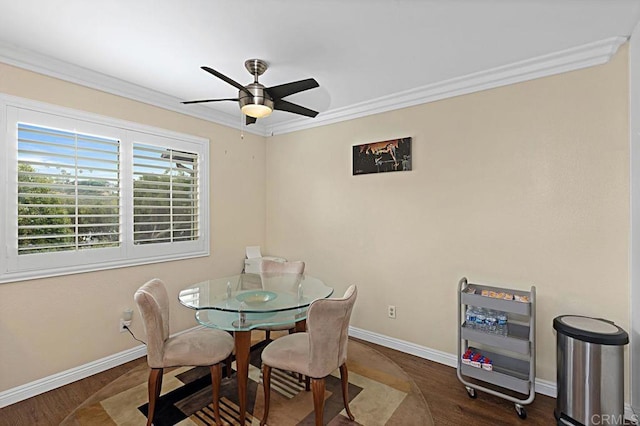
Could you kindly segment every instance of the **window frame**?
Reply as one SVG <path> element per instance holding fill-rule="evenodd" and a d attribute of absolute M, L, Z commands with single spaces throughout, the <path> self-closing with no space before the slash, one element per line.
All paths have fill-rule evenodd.
<path fill-rule="evenodd" d="M 4 129 L 1 138 L 4 148 L 4 154 L 0 160 L 0 197 L 6 201 L 1 209 L 4 222 L 0 226 L 0 256 L 0 284 L 10 282 L 88 272 L 206 256 L 210 254 L 209 197 L 209 139 L 203 138 L 86 112 L 16 97 L 0 94 L 0 128 Z M 120 225 L 121 243 L 119 247 L 112 247 L 18 255 L 17 209 L 18 197 L 18 159 L 17 126 L 18 122 L 116 138 L 120 140 Z M 141 143 L 171 149 L 198 153 L 198 218 L 199 238 L 192 241 L 146 244 L 133 244 L 133 143 Z"/>

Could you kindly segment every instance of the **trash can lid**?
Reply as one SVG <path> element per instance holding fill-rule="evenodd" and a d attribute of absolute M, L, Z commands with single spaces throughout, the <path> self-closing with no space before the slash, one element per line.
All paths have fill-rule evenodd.
<path fill-rule="evenodd" d="M 628 334 L 622 329 L 609 320 L 573 315 L 564 315 L 555 318 L 553 322 L 553 327 L 560 333 L 579 340 L 592 343 L 606 345 L 625 345 L 629 343 Z"/>

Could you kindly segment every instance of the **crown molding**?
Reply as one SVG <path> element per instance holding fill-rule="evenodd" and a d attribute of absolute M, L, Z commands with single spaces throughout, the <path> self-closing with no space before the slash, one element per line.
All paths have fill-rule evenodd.
<path fill-rule="evenodd" d="M 181 99 L 98 72 L 31 51 L 6 44 L 0 43 L 0 62 L 66 81 L 155 106 L 236 129 L 262 136 L 266 135 L 265 127 L 257 123 L 250 126 L 242 126 L 237 117 L 211 109 L 201 105 L 186 106 L 181 104 Z"/>
<path fill-rule="evenodd" d="M 268 135 L 282 134 L 359 118 L 375 114 L 422 104 L 508 85 L 602 64 L 609 61 L 621 45 L 627 41 L 629 37 L 613 37 L 517 62 L 446 80 L 338 109 L 331 110 L 321 113 L 313 120 L 298 119 L 266 127 Z"/>
<path fill-rule="evenodd" d="M 408 107 L 512 84 L 602 64 L 608 62 L 618 49 L 629 37 L 613 37 L 498 67 L 434 83 L 424 86 L 352 105 L 323 112 L 312 120 L 301 118 L 271 125 L 257 124 L 243 127 L 236 117 L 199 105 L 183 106 L 178 98 L 112 77 L 47 56 L 6 44 L 0 44 L 0 61 L 12 65 L 42 74 L 177 112 L 183 114 L 262 136 L 272 136 L 359 118 L 370 115 Z"/>

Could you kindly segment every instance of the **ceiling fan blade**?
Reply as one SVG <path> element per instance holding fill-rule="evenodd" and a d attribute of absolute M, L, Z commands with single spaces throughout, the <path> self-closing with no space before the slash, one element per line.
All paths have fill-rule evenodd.
<path fill-rule="evenodd" d="M 313 117 L 317 116 L 318 112 L 287 101 L 280 99 L 274 100 L 274 109 L 277 110 L 285 111 L 306 116 Z"/>
<path fill-rule="evenodd" d="M 253 97 L 253 94 L 247 89 L 239 83 L 211 68 L 206 66 L 202 66 L 201 69 L 202 69 L 217 77 L 231 85 L 242 91 L 243 91 L 250 96 Z"/>
<path fill-rule="evenodd" d="M 318 82 L 312 78 L 307 79 L 271 87 L 265 89 L 273 99 L 280 99 L 293 94 L 308 90 L 314 88 L 319 87 Z"/>
<path fill-rule="evenodd" d="M 228 101 L 237 101 L 240 99 L 236 98 L 226 98 L 224 99 L 208 99 L 202 100 L 184 101 L 180 103 L 185 104 L 189 104 L 204 103 L 209 102 Z"/>
<path fill-rule="evenodd" d="M 246 125 L 249 125 L 254 123 L 258 120 L 254 117 L 248 116 L 246 116 Z"/>

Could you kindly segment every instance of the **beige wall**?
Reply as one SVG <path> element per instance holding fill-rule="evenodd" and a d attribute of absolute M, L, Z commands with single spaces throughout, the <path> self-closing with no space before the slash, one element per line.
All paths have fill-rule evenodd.
<path fill-rule="evenodd" d="M 146 280 L 156 277 L 166 280 L 170 294 L 176 295 L 180 288 L 211 276 L 223 276 L 241 272 L 245 245 L 264 245 L 265 167 L 265 153 L 264 138 L 248 134 L 241 140 L 239 131 L 165 110 L 0 64 L 0 92 L 207 138 L 210 142 L 211 234 L 211 257 L 196 259 L 14 283 L 0 284 L 0 392 L 111 355 L 138 345 L 129 335 L 118 331 L 118 322 L 123 308 L 130 307 L 135 311 L 132 329 L 141 338 L 144 334 L 138 313 L 133 304 L 133 293 Z M 196 326 L 193 312 L 179 305 L 173 296 L 171 327 L 173 332 Z"/>
<path fill-rule="evenodd" d="M 209 138 L 211 142 L 211 257 L 0 285 L 0 392 L 137 346 L 128 335 L 116 331 L 121 309 L 133 306 L 132 294 L 143 281 L 156 276 L 166 280 L 173 294 L 189 282 L 239 272 L 245 245 L 262 244 L 268 253 L 306 260 L 308 273 L 322 277 L 341 294 L 351 282 L 361 286 L 352 326 L 454 354 L 456 337 L 456 286 L 459 278 L 523 288 L 535 283 L 538 289 L 538 377 L 555 382 L 555 338 L 550 321 L 559 314 L 572 313 L 606 317 L 629 329 L 628 278 L 629 182 L 627 50 L 623 47 L 611 64 L 267 139 L 246 134 L 242 141 L 238 131 L 165 110 L 0 64 L 0 92 Z M 351 145 L 407 136 L 413 137 L 413 172 L 351 177 Z M 193 314 L 173 301 L 171 326 L 176 331 L 194 326 Z M 397 320 L 386 319 L 386 305 L 397 305 Z M 137 311 L 132 330 L 143 336 Z"/>
<path fill-rule="evenodd" d="M 559 314 L 579 314 L 608 318 L 629 330 L 629 169 L 627 52 L 626 45 L 605 65 L 267 139 L 266 241 L 270 252 L 307 261 L 307 272 L 323 278 L 341 294 L 349 284 L 359 284 L 359 298 L 351 322 L 356 327 L 450 353 L 456 352 L 456 289 L 459 278 L 526 289 L 535 284 L 538 292 L 538 377 L 555 382 L 555 338 L 551 320 Z M 351 145 L 408 136 L 413 138 L 413 172 L 351 176 Z M 397 320 L 387 319 L 386 305 L 397 306 Z"/>

